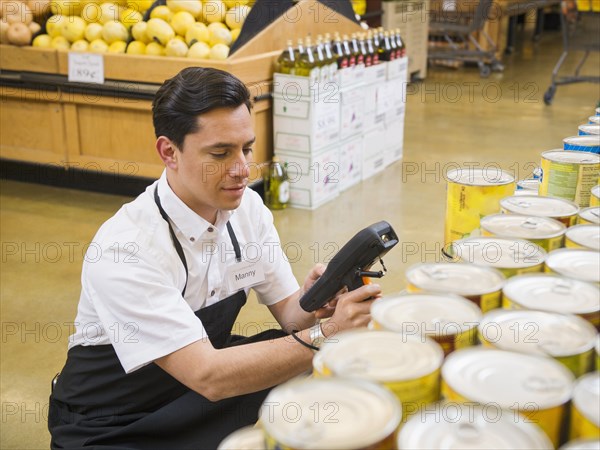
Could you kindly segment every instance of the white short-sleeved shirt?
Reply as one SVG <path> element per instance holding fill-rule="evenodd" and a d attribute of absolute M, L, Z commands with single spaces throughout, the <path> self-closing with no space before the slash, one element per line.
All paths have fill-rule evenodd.
<path fill-rule="evenodd" d="M 246 188 L 240 207 L 233 211 L 219 211 L 216 223 L 212 225 L 188 208 L 172 191 L 163 172 L 162 176 L 131 203 L 126 204 L 99 229 L 86 254 L 82 272 L 82 288 L 75 325 L 75 332 L 70 339 L 69 346 L 112 344 L 124 369 L 128 373 L 194 342 L 209 337 L 194 311 L 213 304 L 235 293 L 230 291 L 226 282 L 226 269 L 235 263 L 235 252 L 225 224 L 230 221 L 241 249 L 242 259 L 260 264 L 265 276 L 264 281 L 253 287 L 261 303 L 267 305 L 275 304 L 297 291 L 299 287 L 281 247 L 279 237 L 273 223 L 273 217 L 256 192 Z M 188 278 L 184 299 L 181 294 L 186 282 L 185 269 L 173 245 L 167 224 L 160 214 L 154 200 L 154 190 L 157 185 L 162 207 L 169 217 L 176 235 L 183 249 L 188 264 Z"/>

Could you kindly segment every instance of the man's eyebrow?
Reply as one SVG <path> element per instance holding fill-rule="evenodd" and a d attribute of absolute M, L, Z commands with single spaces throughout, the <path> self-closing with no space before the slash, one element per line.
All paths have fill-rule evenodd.
<path fill-rule="evenodd" d="M 215 149 L 228 149 L 237 147 L 237 145 L 233 143 L 222 142 L 218 142 L 207 146 L 204 148 L 208 150 Z M 255 143 L 256 139 L 256 137 L 255 137 L 243 144 L 243 148 L 251 145 Z"/>

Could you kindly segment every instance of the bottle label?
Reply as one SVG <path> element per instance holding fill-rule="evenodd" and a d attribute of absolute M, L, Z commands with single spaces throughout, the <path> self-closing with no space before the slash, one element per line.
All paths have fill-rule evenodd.
<path fill-rule="evenodd" d="M 359 55 L 357 59 L 357 64 L 364 64 L 364 59 L 363 55 Z"/>
<path fill-rule="evenodd" d="M 354 55 L 353 54 L 350 58 L 349 63 L 350 66 L 352 66 L 356 65 L 356 59 Z"/>
<path fill-rule="evenodd" d="M 279 187 L 279 202 L 283 204 L 288 203 L 290 194 L 289 189 L 289 183 L 286 179 L 286 181 L 282 181 Z"/>
<path fill-rule="evenodd" d="M 373 55 L 373 65 L 375 65 L 379 64 L 379 56 L 377 53 Z"/>

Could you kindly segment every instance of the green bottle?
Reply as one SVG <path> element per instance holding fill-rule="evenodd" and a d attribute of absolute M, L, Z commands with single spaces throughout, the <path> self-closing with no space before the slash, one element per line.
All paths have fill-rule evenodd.
<path fill-rule="evenodd" d="M 265 181 L 265 203 L 270 209 L 277 210 L 285 209 L 289 201 L 289 183 L 285 167 L 281 165 L 278 157 L 274 156 L 270 165 L 268 171 Z"/>
<path fill-rule="evenodd" d="M 277 72 L 281 73 L 294 75 L 295 59 L 295 54 L 292 41 L 288 39 L 287 44 L 287 48 L 282 52 L 277 61 Z"/>

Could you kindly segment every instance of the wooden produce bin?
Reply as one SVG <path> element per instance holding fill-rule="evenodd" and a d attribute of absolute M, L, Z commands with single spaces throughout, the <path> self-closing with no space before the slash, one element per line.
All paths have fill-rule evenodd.
<path fill-rule="evenodd" d="M 154 149 L 155 140 L 151 112 L 151 100 L 119 94 L 119 89 L 130 92 L 142 83 L 157 88 L 164 80 L 176 75 L 182 68 L 193 66 L 212 67 L 224 70 L 240 78 L 248 87 L 254 100 L 252 118 L 257 139 L 254 150 L 254 161 L 260 164 L 271 159 L 273 152 L 272 109 L 270 94 L 273 72 L 277 58 L 289 39 L 334 32 L 349 33 L 361 30 L 358 24 L 314 0 L 302 0 L 290 8 L 289 13 L 278 18 L 249 40 L 226 60 L 222 61 L 115 54 L 104 54 L 104 78 L 115 87 L 109 95 L 101 94 L 90 87 L 89 93 L 63 86 L 55 91 L 34 90 L 3 86 L 0 95 L 2 111 L 1 124 L 0 157 L 14 160 L 61 165 L 115 174 L 157 178 L 164 168 Z M 58 75 L 63 81 L 68 74 L 68 52 L 1 45 L 0 71 L 39 72 Z M 253 173 L 251 178 L 258 178 L 261 174 Z M 5 52 L 11 52 L 10 57 L 4 58 Z M 300 18 L 291 22 L 290 17 Z"/>

